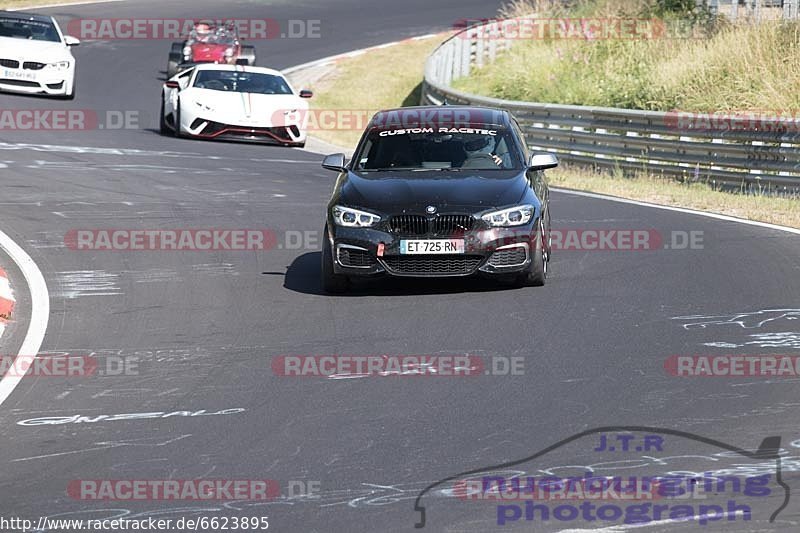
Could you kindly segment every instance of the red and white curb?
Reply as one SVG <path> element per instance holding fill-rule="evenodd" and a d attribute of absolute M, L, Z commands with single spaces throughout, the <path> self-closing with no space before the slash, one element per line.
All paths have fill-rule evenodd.
<path fill-rule="evenodd" d="M 0 337 L 3 335 L 6 325 L 11 318 L 16 301 L 6 272 L 4 269 L 0 268 Z"/>

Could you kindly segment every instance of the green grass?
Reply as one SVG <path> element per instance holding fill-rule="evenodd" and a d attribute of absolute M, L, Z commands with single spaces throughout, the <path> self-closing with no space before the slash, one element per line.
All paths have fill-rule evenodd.
<path fill-rule="evenodd" d="M 337 65 L 336 72 L 317 83 L 315 87 L 315 96 L 310 102 L 314 110 L 366 110 L 366 121 L 378 110 L 403 106 L 419 105 L 425 60 L 445 37 L 440 36 L 417 41 L 410 41 L 387 48 L 374 50 L 357 57 L 340 61 Z M 311 132 L 314 136 L 329 142 L 343 146 L 354 146 L 360 138 L 364 125 L 358 128 L 350 129 L 327 129 Z"/>
<path fill-rule="evenodd" d="M 577 167 L 566 166 L 547 172 L 551 186 L 596 192 L 609 195 L 667 205 L 685 207 L 800 228 L 800 202 L 791 199 L 726 193 L 717 191 L 702 183 L 684 184 L 668 179 L 643 175 L 633 178 L 587 170 Z M 315 96 L 311 101 L 315 109 L 379 109 L 418 104 L 420 84 L 426 56 L 446 37 L 440 36 L 432 39 L 371 51 L 356 57 L 339 60 L 335 73 L 314 84 Z M 311 135 L 345 147 L 354 146 L 363 130 L 331 130 L 311 131 Z M 362 79 L 370 80 L 369 90 L 364 90 Z"/>
<path fill-rule="evenodd" d="M 477 70 L 468 78 L 459 80 L 453 85 L 464 91 L 509 99 L 577 105 L 591 105 L 666 111 L 675 109 L 701 111 L 756 109 L 765 110 L 798 110 L 800 106 L 800 22 L 767 21 L 761 24 L 718 24 L 711 32 L 698 25 L 695 38 L 613 39 L 586 40 L 568 39 L 534 39 L 518 41 L 492 65 Z M 591 10 L 584 3 L 574 12 L 557 11 L 556 15 L 545 13 L 545 17 L 556 16 L 633 17 L 650 16 L 651 2 L 640 0 L 608 0 L 594 4 Z M 511 13 L 526 11 L 523 4 Z"/>
<path fill-rule="evenodd" d="M 758 195 L 737 194 L 715 190 L 703 183 L 680 183 L 673 179 L 642 175 L 633 177 L 597 172 L 579 167 L 566 166 L 547 172 L 550 186 L 593 192 L 669 206 L 683 207 L 724 214 L 741 218 L 800 228 L 800 203 L 797 199 Z"/>

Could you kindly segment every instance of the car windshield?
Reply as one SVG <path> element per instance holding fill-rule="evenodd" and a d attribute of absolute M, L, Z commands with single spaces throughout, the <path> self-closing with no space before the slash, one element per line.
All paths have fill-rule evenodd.
<path fill-rule="evenodd" d="M 447 127 L 396 129 L 374 129 L 368 133 L 357 158 L 357 170 L 366 171 L 405 170 L 455 170 L 459 169 L 482 170 L 500 170 L 521 169 L 521 164 L 514 148 L 514 142 L 510 132 L 506 129 L 491 125 L 473 127 Z"/>
<path fill-rule="evenodd" d="M 27 20 L 18 18 L 8 17 L 0 18 L 0 37 L 7 37 L 30 40 L 56 42 L 60 42 L 60 37 L 55 25 L 51 22 Z"/>
<path fill-rule="evenodd" d="M 193 86 L 199 88 L 222 91 L 277 95 L 292 94 L 292 90 L 283 77 L 271 74 L 247 72 L 228 70 L 200 70 L 197 74 Z"/>
<path fill-rule="evenodd" d="M 222 45 L 230 45 L 235 44 L 236 38 L 234 34 L 227 30 L 223 29 L 218 29 L 216 30 L 210 30 L 207 32 L 198 32 L 197 30 L 193 30 L 190 35 L 189 38 L 190 43 L 215 44 Z"/>

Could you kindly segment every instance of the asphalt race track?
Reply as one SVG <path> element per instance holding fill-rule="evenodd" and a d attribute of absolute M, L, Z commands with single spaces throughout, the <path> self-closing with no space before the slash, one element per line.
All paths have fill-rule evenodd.
<path fill-rule="evenodd" d="M 126 110 L 140 113 L 141 128 L 68 132 L 0 131 L 0 227 L 29 253 L 43 273 L 50 291 L 50 316 L 41 352 L 124 358 L 136 362 L 136 370 L 119 376 L 24 378 L 1 408 L 0 516 L 86 518 L 269 517 L 270 532 L 412 532 L 419 517 L 413 506 L 420 491 L 443 478 L 527 457 L 569 436 L 600 426 L 644 426 L 677 430 L 754 451 L 765 437 L 781 436 L 783 479 L 796 494 L 800 487 L 800 421 L 797 378 L 675 378 L 663 369 L 669 355 L 799 354 L 800 329 L 800 235 L 695 215 L 556 192 L 552 196 L 553 228 L 647 230 L 664 238 L 653 250 L 556 250 L 546 287 L 513 289 L 478 281 L 393 281 L 363 284 L 349 296 L 324 296 L 319 283 L 319 235 L 335 174 L 320 168 L 320 155 L 297 149 L 175 139 L 157 134 L 158 99 L 169 46 L 167 40 L 86 41 L 75 52 L 78 61 L 77 98 L 70 102 L 4 94 L 0 108 Z M 331 0 L 210 2 L 205 0 L 145 1 L 51 8 L 64 27 L 71 18 L 262 17 L 321 20 L 321 38 L 255 41 L 260 65 L 284 68 L 334 54 L 446 29 L 459 19 L 493 16 L 499 3 L 482 0 L 390 1 Z M 277 376 L 270 365 L 277 355 L 472 354 L 496 363 L 522 357 L 525 371 L 510 375 L 338 378 Z M 666 436 L 663 453 L 620 453 L 600 459 L 593 436 L 556 449 L 518 469 L 538 475 L 603 462 L 605 473 L 636 475 L 636 463 L 670 472 L 724 470 L 745 475 L 774 467 L 775 460 L 739 456 L 699 441 Z M 267 251 L 141 252 L 76 251 L 63 244 L 70 229 L 268 228 L 279 245 Z M 66 489 L 73 480 L 201 479 L 278 479 L 282 496 L 269 501 L 101 501 L 75 499 Z M 425 495 L 428 531 L 467 532 L 597 529 L 614 523 L 570 521 L 498 523 L 494 503 L 460 501 L 438 487 Z M 766 521 L 785 499 L 775 483 L 770 498 L 750 498 L 752 521 L 723 519 L 706 527 L 728 531 L 799 530 L 800 498 L 791 499 L 772 524 Z M 18 269 L 3 256 L 18 297 L 17 317 L 2 339 L 4 353 L 18 351 L 32 304 Z M 660 521 L 642 528 L 646 531 L 698 530 L 698 524 Z M 671 245 L 694 231 L 703 244 L 681 250 Z M 302 481 L 316 490 L 289 498 L 289 481 Z M 133 420 L 102 416 L 122 413 L 151 413 Z M 364 80 L 365 92 L 381 80 Z"/>

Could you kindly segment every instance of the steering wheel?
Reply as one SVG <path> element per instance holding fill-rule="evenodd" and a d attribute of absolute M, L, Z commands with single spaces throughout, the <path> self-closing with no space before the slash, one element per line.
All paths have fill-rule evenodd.
<path fill-rule="evenodd" d="M 203 88 L 214 90 L 219 90 L 226 91 L 230 90 L 227 84 L 221 80 L 214 79 L 208 81 L 203 84 Z"/>

